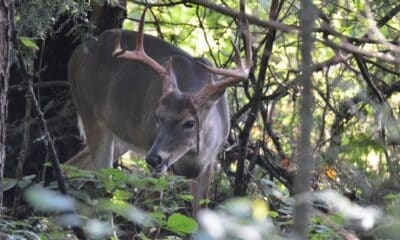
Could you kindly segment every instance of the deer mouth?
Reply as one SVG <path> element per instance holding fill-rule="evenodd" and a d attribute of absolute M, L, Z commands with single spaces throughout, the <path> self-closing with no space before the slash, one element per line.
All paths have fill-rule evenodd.
<path fill-rule="evenodd" d="M 153 169 L 152 176 L 155 177 L 159 177 L 165 173 L 168 169 L 170 166 L 169 161 L 170 163 L 170 157 L 165 159 L 159 164 L 159 165 L 154 168 Z"/>

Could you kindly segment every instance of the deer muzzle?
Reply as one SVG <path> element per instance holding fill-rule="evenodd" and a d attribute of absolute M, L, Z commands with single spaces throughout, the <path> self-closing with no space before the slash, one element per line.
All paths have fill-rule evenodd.
<path fill-rule="evenodd" d="M 153 168 L 153 173 L 151 174 L 155 177 L 158 177 L 165 173 L 169 167 L 170 163 L 170 157 L 165 157 L 163 158 L 160 154 L 154 153 L 149 153 L 145 158 L 147 163 Z"/>

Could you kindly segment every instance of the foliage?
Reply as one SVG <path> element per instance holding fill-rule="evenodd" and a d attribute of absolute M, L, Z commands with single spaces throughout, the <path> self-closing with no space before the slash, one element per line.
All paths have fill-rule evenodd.
<path fill-rule="evenodd" d="M 83 208 L 92 208 L 97 212 L 110 212 L 131 222 L 139 225 L 142 230 L 139 233 L 143 236 L 147 236 L 157 228 L 167 230 L 183 236 L 197 231 L 197 224 L 194 220 L 179 213 L 185 205 L 185 200 L 179 197 L 183 184 L 187 184 L 187 180 L 180 178 L 167 177 L 155 178 L 128 173 L 115 169 L 104 169 L 99 172 L 92 172 L 73 169 L 68 167 L 70 174 L 68 174 L 72 182 L 90 181 L 91 189 L 95 189 L 95 195 L 101 197 L 96 200 L 87 195 L 86 190 L 72 191 L 77 199 L 83 200 L 87 205 Z M 118 219 L 115 224 L 118 226 Z"/>
<path fill-rule="evenodd" d="M 52 236 L 66 236 L 72 233 L 58 226 L 83 226 L 87 234 L 97 239 L 110 236 L 119 229 L 123 230 L 129 226 L 136 225 L 140 231 L 131 233 L 131 228 L 126 229 L 125 234 L 127 238 L 130 234 L 140 235 L 142 239 L 154 237 L 154 231 L 163 230 L 162 237 L 166 237 L 172 233 L 182 237 L 197 231 L 197 221 L 180 213 L 187 201 L 179 197 L 182 186 L 187 180 L 180 178 L 169 177 L 157 178 L 145 177 L 113 169 L 104 169 L 100 172 L 94 172 L 76 169 L 66 166 L 67 175 L 71 184 L 70 192 L 74 198 L 66 196 L 49 189 L 34 185 L 25 190 L 25 198 L 38 213 L 48 213 L 48 217 L 35 215 L 22 221 L 4 218 L 1 230 L 4 234 L 15 237 L 29 234 L 36 239 L 43 238 L 48 240 Z M 114 226 L 108 223 L 112 215 L 115 217 Z M 40 222 L 35 224 L 39 218 Z M 78 186 L 83 189 L 75 188 Z M 123 238 L 124 234 L 119 236 Z"/>
<path fill-rule="evenodd" d="M 295 204 L 294 179 L 302 162 L 297 158 L 300 130 L 299 100 L 301 70 L 300 35 L 296 29 L 288 31 L 279 27 L 270 42 L 268 36 L 275 29 L 252 22 L 251 27 L 255 63 L 249 81 L 228 90 L 232 116 L 232 128 L 226 150 L 220 157 L 219 172 L 213 182 L 213 197 L 201 201 L 216 209 L 203 212 L 197 221 L 189 217 L 191 196 L 186 191 L 187 180 L 169 176 L 156 179 L 148 177 L 149 171 L 143 161 L 127 159 L 135 173 L 130 174 L 120 169 L 106 169 L 94 172 L 65 167 L 71 186 L 69 191 L 74 199 L 56 194 L 54 183 L 45 188 L 32 188 L 25 195 L 30 204 L 39 212 L 24 220 L 3 217 L 0 223 L 1 233 L 18 238 L 50 239 L 72 233 L 64 225 L 82 225 L 94 237 L 110 236 L 119 229 L 121 238 L 132 236 L 142 239 L 163 238 L 187 238 L 194 232 L 197 239 L 247 239 L 278 239 L 291 237 Z M 311 136 L 315 166 L 310 187 L 313 191 L 305 200 L 313 202 L 312 219 L 309 228 L 309 239 L 346 239 L 347 235 L 370 234 L 377 238 L 395 238 L 398 234 L 399 218 L 400 129 L 398 118 L 400 114 L 399 75 L 398 60 L 400 29 L 400 14 L 388 15 L 398 4 L 397 0 L 381 1 L 313 1 L 319 14 L 314 31 L 315 46 L 313 52 L 313 130 Z M 210 7 L 204 7 L 187 1 L 183 4 L 172 4 L 178 1 L 158 1 L 161 5 L 153 6 L 146 19 L 145 32 L 160 37 L 194 55 L 207 58 L 219 67 L 231 68 L 235 66 L 231 41 L 243 48 L 235 19 Z M 91 24 L 88 13 L 91 9 L 88 1 L 78 0 L 59 1 L 45 0 L 16 1 L 16 21 L 17 37 L 27 63 L 32 69 L 46 38 L 74 36 L 75 41 L 90 37 Z M 275 3 L 279 5 L 277 22 L 290 27 L 299 27 L 300 1 L 246 1 L 247 14 L 265 22 L 273 17 L 269 14 Z M 135 29 L 145 1 L 128 1 L 125 28 Z M 36 175 L 28 175 L 20 181 L 10 178 L 3 184 L 8 191 L 17 187 L 24 189 L 33 184 L 43 185 Z M 233 195 L 233 190 L 244 185 L 246 198 L 224 201 Z M 214 1 L 232 10 L 238 9 L 238 1 Z M 244 158 L 239 160 L 242 142 L 247 147 Z M 243 181 L 234 181 L 241 171 L 246 176 Z M 346 197 L 324 191 L 332 188 Z M 112 214 L 115 219 L 115 227 L 108 222 Z M 57 213 L 73 210 L 74 214 L 61 213 L 58 219 Z M 114 1 L 95 1 L 100 4 L 118 2 Z M 257 117 L 253 123 L 247 124 L 253 115 Z M 249 138 L 243 138 L 245 131 L 249 131 Z M 244 162 L 244 169 L 240 169 L 240 161 Z M 264 68 L 266 77 L 260 77 Z M 256 103 L 255 113 L 250 111 Z"/>

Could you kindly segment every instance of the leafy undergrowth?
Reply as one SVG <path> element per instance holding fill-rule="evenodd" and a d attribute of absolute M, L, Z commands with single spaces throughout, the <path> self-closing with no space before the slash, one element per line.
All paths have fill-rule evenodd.
<path fill-rule="evenodd" d="M 117 169 L 104 169 L 98 172 L 87 171 L 64 166 L 71 197 L 59 194 L 54 183 L 45 187 L 32 183 L 34 179 L 31 175 L 18 184 L 25 186 L 24 197 L 31 207 L 30 215 L 19 219 L 3 216 L 0 221 L 0 239 L 75 239 L 71 226 L 80 226 L 91 239 L 193 239 L 205 240 L 214 239 L 294 239 L 292 231 L 295 200 L 280 186 L 271 181 L 264 179 L 259 181 L 262 192 L 254 192 L 251 198 L 233 198 L 222 203 L 215 203 L 209 199 L 201 201 L 216 207 L 200 211 L 196 220 L 191 215 L 191 204 L 192 196 L 188 194 L 187 186 L 190 181 L 183 178 L 168 176 L 157 178 L 148 177 L 148 173 L 133 173 Z M 399 223 L 398 219 L 400 195 L 394 194 L 387 196 L 387 209 L 392 215 L 385 214 L 384 210 L 369 206 L 364 207 L 349 200 L 334 190 L 324 190 L 296 200 L 313 202 L 314 208 L 311 212 L 312 218 L 309 227 L 309 239 L 354 239 L 361 232 L 375 237 L 371 239 L 396 239 Z M 7 189 L 14 188 L 17 182 L 9 179 Z"/>

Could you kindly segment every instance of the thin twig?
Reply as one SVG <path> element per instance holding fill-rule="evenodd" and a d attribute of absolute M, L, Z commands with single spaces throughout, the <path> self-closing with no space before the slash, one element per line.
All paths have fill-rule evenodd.
<path fill-rule="evenodd" d="M 39 123 L 44 133 L 44 137 L 50 149 L 50 157 L 58 186 L 61 193 L 68 196 L 68 193 L 63 174 L 60 167 L 60 164 L 56 150 L 45 119 L 44 114 L 41 109 L 40 105 L 35 95 L 33 84 L 33 76 L 35 75 L 29 73 L 26 67 L 26 65 L 22 55 L 18 41 L 15 34 L 13 36 L 13 41 L 14 45 L 17 50 L 17 56 L 21 71 L 24 76 L 27 83 L 27 90 L 31 96 L 32 102 L 35 110 L 39 118 Z M 79 239 L 84 240 L 86 239 L 85 235 L 83 231 L 80 227 L 72 227 L 72 229 L 75 234 Z"/>
<path fill-rule="evenodd" d="M 22 180 L 23 176 L 23 170 L 25 161 L 30 151 L 30 142 L 31 134 L 30 136 L 31 126 L 31 119 L 32 101 L 32 97 L 29 91 L 27 91 L 25 95 L 26 102 L 25 111 L 24 125 L 23 128 L 24 129 L 22 146 L 21 148 L 16 170 L 16 178 L 19 183 Z M 17 183 L 16 191 L 14 195 L 13 210 L 14 217 L 17 213 L 20 202 L 22 190 Z"/>

